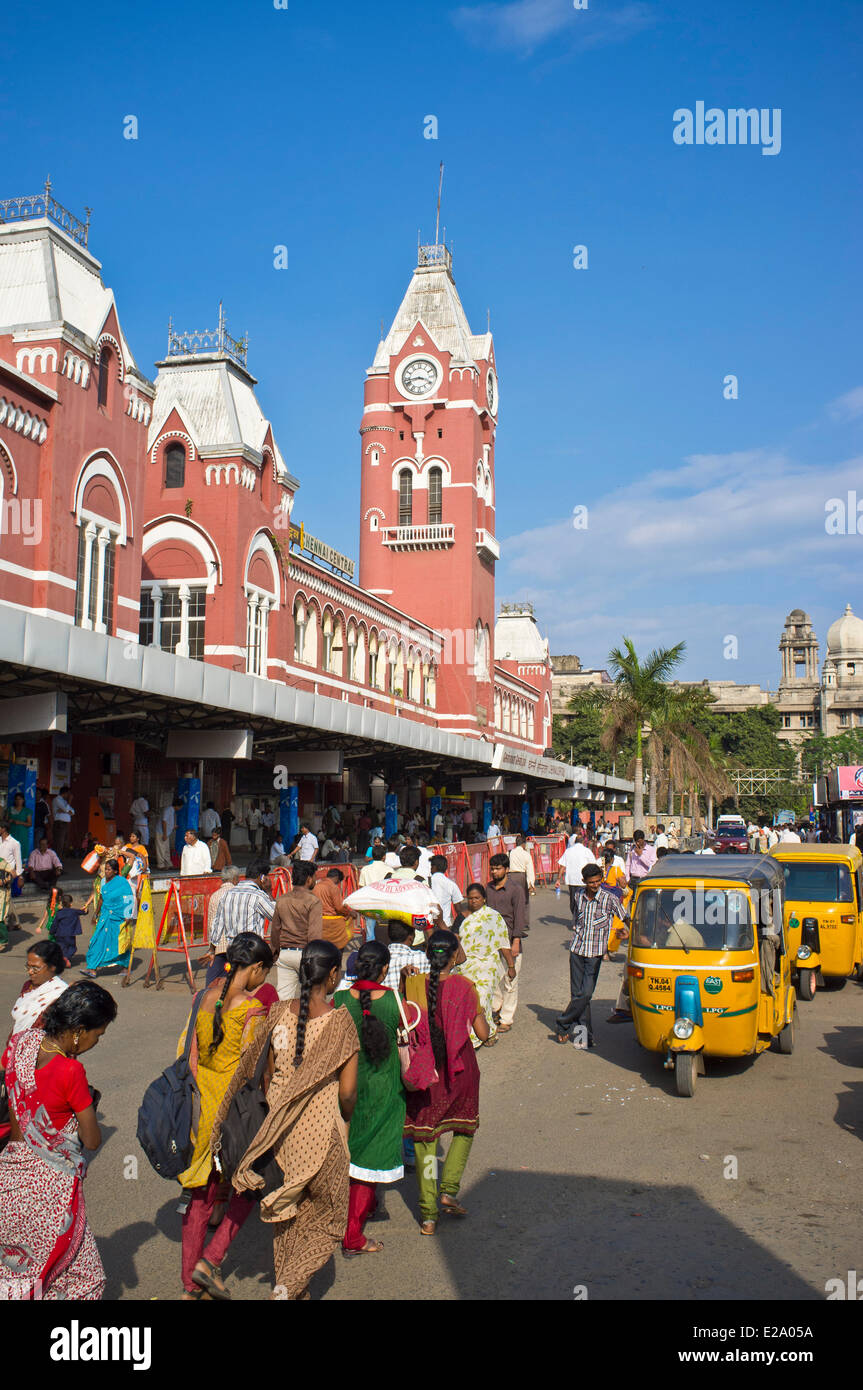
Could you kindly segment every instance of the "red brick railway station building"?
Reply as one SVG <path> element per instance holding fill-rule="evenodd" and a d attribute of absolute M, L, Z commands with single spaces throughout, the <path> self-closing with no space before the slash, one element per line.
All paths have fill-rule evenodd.
<path fill-rule="evenodd" d="M 386 788 L 399 792 L 399 809 L 418 806 L 429 789 L 510 805 L 572 791 L 572 769 L 546 755 L 551 736 L 551 664 L 529 605 L 512 605 L 495 618 L 497 369 L 492 335 L 472 335 L 453 280 L 451 252 L 442 245 L 423 247 L 404 299 L 366 374 L 361 424 L 359 572 L 294 517 L 298 486 L 257 400 L 245 342 L 229 336 L 222 312 L 212 333 L 169 332 L 168 350 L 152 381 L 139 369 L 121 325 L 118 306 L 88 245 L 90 229 L 57 203 L 48 185 L 40 196 L 0 200 L 0 759 L 30 765 L 43 785 L 73 782 L 79 808 L 94 798 L 127 829 L 129 802 L 142 793 L 155 809 L 175 789 L 179 776 L 203 774 L 202 801 L 273 795 L 275 766 L 298 785 L 301 815 L 329 803 L 380 804 Z M 581 782 L 610 803 L 625 785 L 589 774 Z"/>

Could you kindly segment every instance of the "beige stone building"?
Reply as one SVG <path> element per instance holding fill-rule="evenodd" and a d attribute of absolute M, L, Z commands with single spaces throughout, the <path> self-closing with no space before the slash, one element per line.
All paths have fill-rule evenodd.
<path fill-rule="evenodd" d="M 703 686 L 714 696 L 717 713 L 735 713 L 747 708 L 773 704 L 783 718 L 778 737 L 798 745 L 820 729 L 827 737 L 863 726 L 863 619 L 857 617 L 848 603 L 844 613 L 828 628 L 825 659 L 819 672 L 819 644 L 809 614 L 797 608 L 787 615 L 779 642 L 780 678 L 775 692 L 757 685 L 718 679 L 675 683 L 685 686 Z M 583 669 L 577 655 L 552 657 L 553 714 L 567 715 L 567 702 L 584 687 L 596 687 L 608 693 L 614 685 L 607 671 Z"/>

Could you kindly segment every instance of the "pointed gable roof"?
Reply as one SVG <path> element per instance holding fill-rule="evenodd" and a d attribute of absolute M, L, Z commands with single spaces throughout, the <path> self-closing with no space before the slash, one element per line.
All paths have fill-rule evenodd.
<path fill-rule="evenodd" d="M 451 353 L 451 365 L 476 365 L 476 348 L 484 342 L 484 337 L 473 337 L 453 279 L 451 254 L 443 247 L 420 247 L 419 262 L 387 336 L 379 345 L 371 372 L 387 371 L 390 357 L 398 354 L 419 321 L 431 336 L 438 349 Z M 429 258 L 423 254 L 431 251 L 446 253 Z"/>

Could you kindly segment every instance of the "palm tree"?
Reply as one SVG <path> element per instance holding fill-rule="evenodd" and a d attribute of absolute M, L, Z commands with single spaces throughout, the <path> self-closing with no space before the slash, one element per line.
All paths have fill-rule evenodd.
<path fill-rule="evenodd" d="M 721 736 L 715 732 L 706 735 L 699 727 L 699 718 L 715 700 L 703 689 L 674 685 L 667 692 L 667 702 L 662 715 L 662 731 L 667 751 L 667 764 L 670 800 L 675 786 L 688 789 L 695 811 L 698 803 L 698 790 L 704 791 L 707 799 L 708 819 L 712 818 L 713 798 L 728 796 L 734 789 L 728 774 L 727 762 L 721 746 Z"/>
<path fill-rule="evenodd" d="M 602 746 L 616 755 L 626 738 L 634 735 L 636 740 L 634 810 L 634 829 L 644 829 L 642 742 L 646 731 L 651 770 L 651 798 L 653 802 L 661 763 L 660 729 L 668 703 L 668 690 L 665 683 L 684 656 L 686 645 L 683 641 L 672 648 L 652 651 L 640 664 L 632 639 L 624 637 L 623 648 L 615 648 L 608 654 L 609 669 L 615 680 L 615 690 L 610 696 L 605 725 L 601 738 Z"/>

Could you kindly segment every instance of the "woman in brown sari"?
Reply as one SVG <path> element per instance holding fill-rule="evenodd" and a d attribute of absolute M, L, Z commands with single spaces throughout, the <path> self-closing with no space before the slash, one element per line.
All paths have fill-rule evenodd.
<path fill-rule="evenodd" d="M 356 1102 L 359 1038 L 348 1009 L 334 1010 L 328 1000 L 337 987 L 341 972 L 341 954 L 332 942 L 315 939 L 304 948 L 299 971 L 300 997 L 272 1007 L 265 1027 L 244 1056 L 227 1093 L 213 1130 L 212 1147 L 216 1150 L 222 1121 L 234 1094 L 245 1081 L 251 1079 L 265 1047 L 270 1049 L 265 1075 L 269 1115 L 232 1178 L 235 1190 L 253 1194 L 264 1186 L 264 1179 L 252 1168 L 256 1160 L 272 1149 L 285 1182 L 261 1201 L 261 1220 L 273 1225 L 275 1280 L 274 1299 L 295 1300 L 309 1297 L 307 1290 L 311 1278 L 332 1256 L 343 1237 L 348 1217 L 349 1185 L 348 1125 Z"/>

